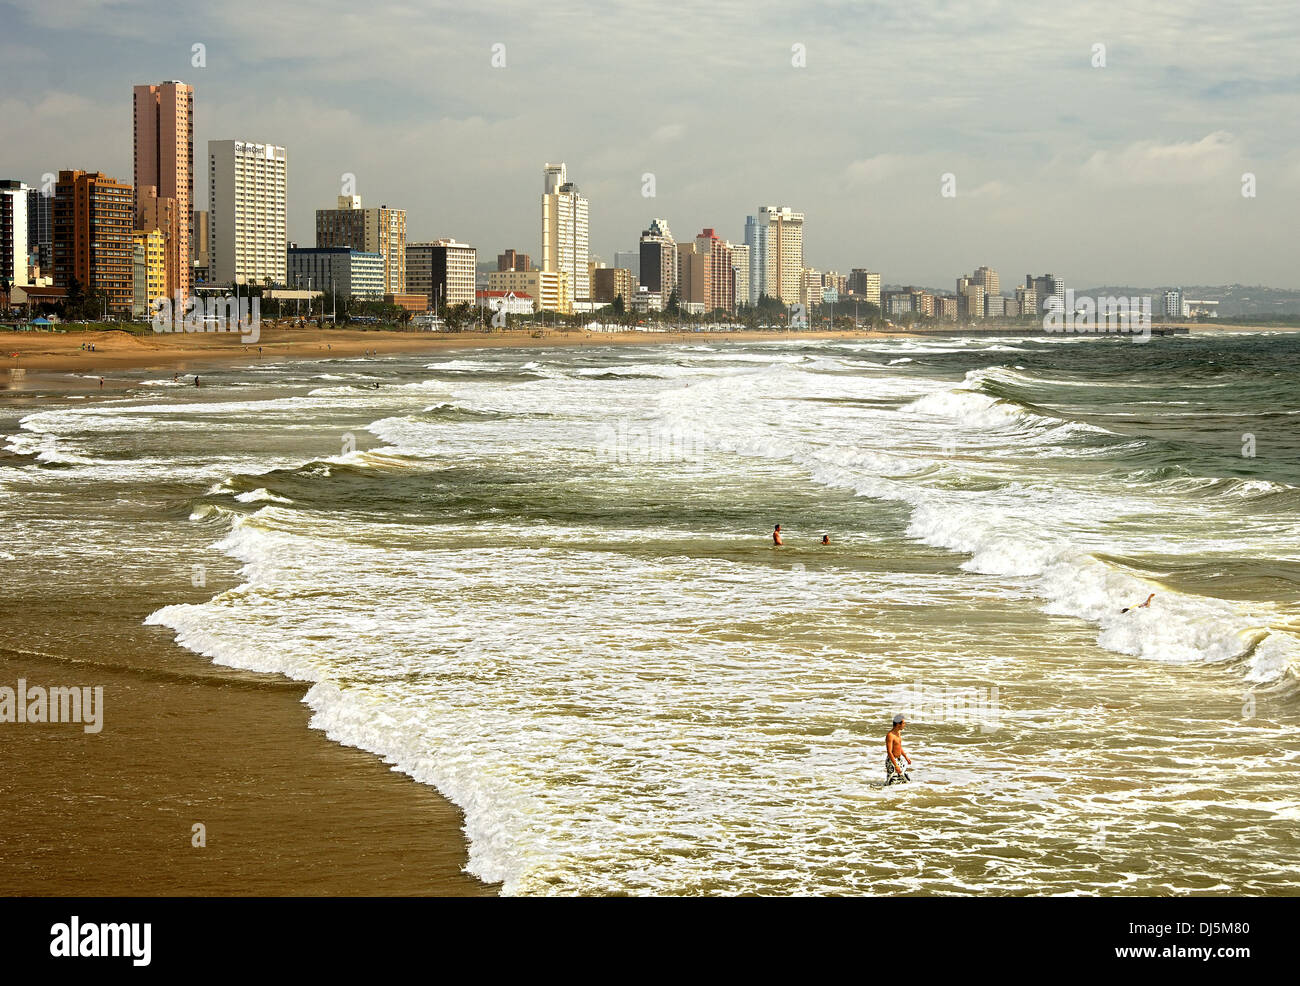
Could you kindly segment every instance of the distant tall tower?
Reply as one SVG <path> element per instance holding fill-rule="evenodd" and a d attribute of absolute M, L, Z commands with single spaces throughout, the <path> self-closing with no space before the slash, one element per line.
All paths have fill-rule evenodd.
<path fill-rule="evenodd" d="M 756 303 L 761 294 L 778 299 L 785 305 L 800 303 L 803 290 L 803 237 L 804 215 L 786 207 L 762 206 L 756 216 L 747 217 L 745 241 L 750 248 L 751 274 L 749 288 L 752 303 Z"/>
<path fill-rule="evenodd" d="M 167 244 L 168 258 L 175 272 L 177 290 L 188 298 L 192 287 L 192 268 L 190 229 L 193 207 L 193 87 L 178 81 L 169 81 L 156 85 L 138 85 L 133 88 L 135 213 L 138 218 L 150 198 L 174 200 L 166 210 L 179 218 L 173 242 Z"/>
<path fill-rule="evenodd" d="M 542 271 L 567 273 L 571 299 L 590 300 L 589 240 L 588 201 L 568 179 L 565 163 L 548 164 L 544 168 L 544 192 L 542 200 Z"/>

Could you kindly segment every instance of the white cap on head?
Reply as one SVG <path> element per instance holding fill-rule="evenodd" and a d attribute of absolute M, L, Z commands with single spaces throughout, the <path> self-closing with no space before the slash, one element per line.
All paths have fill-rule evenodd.
<path fill-rule="evenodd" d="M 892 722 L 896 725 L 905 722 L 905 716 L 901 713 L 899 713 L 894 716 Z"/>

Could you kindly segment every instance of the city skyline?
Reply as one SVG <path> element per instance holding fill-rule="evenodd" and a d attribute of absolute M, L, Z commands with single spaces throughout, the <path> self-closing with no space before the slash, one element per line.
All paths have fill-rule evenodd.
<path fill-rule="evenodd" d="M 940 15 L 937 5 L 909 6 L 908 19 L 882 5 L 825 5 L 797 16 L 724 4 L 713 19 L 690 11 L 647 41 L 636 31 L 634 9 L 616 2 L 578 18 L 576 6 L 415 13 L 381 4 L 363 18 L 334 3 L 284 10 L 273 32 L 240 32 L 242 2 L 220 15 L 176 12 L 147 0 L 113 6 L 111 17 L 76 18 L 98 7 L 75 2 L 55 12 L 22 0 L 5 4 L 6 118 L 23 138 L 6 149 L 5 174 L 33 184 L 62 169 L 91 169 L 131 180 L 130 114 L 122 92 L 153 79 L 180 79 L 195 88 L 194 143 L 241 138 L 286 147 L 295 161 L 288 239 L 310 243 L 314 213 L 334 203 L 348 174 L 367 203 L 387 203 L 408 213 L 411 241 L 450 237 L 476 245 L 484 258 L 510 246 L 541 255 L 535 224 L 537 163 L 565 160 L 591 205 L 591 253 L 605 258 L 630 250 L 652 216 L 688 231 L 710 228 L 737 244 L 756 202 L 789 202 L 809 217 L 804 263 L 819 270 L 882 269 L 888 282 L 943 285 L 978 261 L 1006 271 L 1065 270 L 1073 283 L 1264 283 L 1287 288 L 1295 279 L 1278 245 L 1300 215 L 1300 156 L 1282 125 L 1300 82 L 1277 53 L 1297 31 L 1272 4 L 1227 20 L 1207 4 L 1044 12 L 1007 2 Z M 611 97 L 613 80 L 655 79 L 656 99 L 630 109 Z M 566 94 L 569 107 L 558 124 L 526 97 L 543 85 Z M 735 80 L 716 95 L 690 85 L 690 64 Z M 375 66 L 346 57 L 348 46 L 382 37 L 387 48 Z M 48 85 L 40 52 L 67 54 L 57 85 Z M 850 14 L 867 29 L 857 42 L 836 28 Z M 610 47 L 597 38 L 622 26 L 629 42 Z M 1256 176 L 1257 198 L 1242 196 L 1245 174 Z M 568 29 L 529 30 L 543 15 Z M 940 195 L 944 174 L 954 175 L 955 198 Z M 1104 66 L 1093 67 L 1097 44 L 1104 44 Z M 205 188 L 194 207 L 209 208 Z"/>

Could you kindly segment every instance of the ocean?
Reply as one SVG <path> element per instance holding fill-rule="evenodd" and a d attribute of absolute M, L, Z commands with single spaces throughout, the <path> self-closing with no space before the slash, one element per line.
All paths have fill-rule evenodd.
<path fill-rule="evenodd" d="M 308 681 L 312 726 L 436 788 L 464 811 L 471 872 L 513 894 L 1294 894 L 1300 891 L 1300 692 L 1300 334 L 1195 333 L 1137 344 L 1125 338 L 960 338 L 602 345 L 283 362 L 204 371 L 201 390 L 162 374 L 124 392 L 7 403 L 1 410 L 0 507 L 7 534 L 0 555 L 12 593 L 58 598 L 58 607 L 11 613 L 9 635 L 27 649 L 151 673 L 140 639 L 173 639 L 204 661 Z M 884 734 L 902 711 L 912 783 L 884 787 Z M 114 629 L 114 599 L 146 599 L 146 626 Z"/>

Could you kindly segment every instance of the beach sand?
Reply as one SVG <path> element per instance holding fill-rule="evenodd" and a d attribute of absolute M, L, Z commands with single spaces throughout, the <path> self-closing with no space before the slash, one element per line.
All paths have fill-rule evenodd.
<path fill-rule="evenodd" d="M 680 333 L 549 331 L 537 336 L 527 331 L 439 333 L 412 331 L 264 327 L 257 344 L 244 344 L 237 333 L 152 334 L 138 335 L 124 331 L 0 332 L 0 365 L 21 373 L 0 373 L 0 388 L 12 390 L 98 390 L 98 382 L 81 375 L 149 370 L 190 375 L 218 366 L 276 360 L 353 357 L 372 351 L 382 354 L 418 352 L 436 353 L 482 347 L 532 347 L 734 341 L 886 337 L 883 333 L 855 332 L 774 332 Z M 115 381 L 106 378 L 104 388 L 128 386 L 141 377 Z M 80 348 L 93 344 L 95 352 Z"/>

